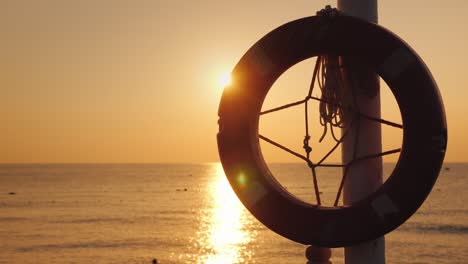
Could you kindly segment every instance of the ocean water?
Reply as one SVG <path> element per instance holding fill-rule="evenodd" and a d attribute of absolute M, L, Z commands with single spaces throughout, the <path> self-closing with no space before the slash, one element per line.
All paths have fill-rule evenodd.
<path fill-rule="evenodd" d="M 0 263 L 149 263 L 155 258 L 162 263 L 307 263 L 304 254 L 306 246 L 293 242 L 273 233 L 256 220 L 239 202 L 227 183 L 220 164 L 176 165 L 0 165 Z M 386 237 L 386 253 L 387 263 L 468 263 L 468 164 L 446 164 L 432 192 L 424 204 L 410 220 Z M 304 166 L 297 164 L 274 164 L 271 171 L 283 176 L 279 180 L 295 195 L 305 200 L 313 199 L 309 173 Z M 326 201 L 330 202 L 333 196 L 334 175 L 337 171 L 321 171 L 320 181 Z M 337 264 L 343 263 L 343 249 L 333 249 L 332 263 Z M 385 165 L 385 171 L 391 170 L 392 165 Z"/>

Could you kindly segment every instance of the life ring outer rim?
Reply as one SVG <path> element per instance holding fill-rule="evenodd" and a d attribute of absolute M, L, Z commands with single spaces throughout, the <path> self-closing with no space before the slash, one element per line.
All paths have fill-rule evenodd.
<path fill-rule="evenodd" d="M 271 230 L 296 242 L 328 247 L 343 247 L 375 239 L 395 229 L 409 218 L 422 204 L 430 192 L 438 176 L 444 158 L 447 141 L 447 128 L 442 100 L 431 74 L 421 59 L 405 42 L 389 31 L 377 25 L 347 16 L 339 16 L 334 18 L 322 17 L 307 17 L 287 23 L 270 32 L 249 49 L 236 66 L 232 73 L 234 84 L 224 91 L 219 108 L 218 150 L 225 173 L 233 189 L 241 201 L 253 215 Z M 258 115 L 266 93 L 276 79 L 292 65 L 315 55 L 328 52 L 349 53 L 355 52 L 367 60 L 388 84 L 397 99 L 402 114 L 404 129 L 402 152 L 396 167 L 389 180 L 370 196 L 352 206 L 335 209 L 317 207 L 306 204 L 281 191 L 274 181 L 262 157 L 258 143 Z M 407 68 L 396 74 L 382 67 L 386 64 L 403 64 Z M 372 49 L 358 45 L 367 45 L 360 37 L 372 42 Z M 417 103 L 420 109 L 416 109 L 411 99 L 422 97 Z M 409 66 L 404 61 L 406 55 L 412 61 Z M 240 177 L 247 177 L 247 183 L 241 181 Z M 429 112 L 429 118 L 420 113 Z M 411 90 L 414 85 L 419 88 Z M 425 121 L 427 126 L 421 126 Z"/>

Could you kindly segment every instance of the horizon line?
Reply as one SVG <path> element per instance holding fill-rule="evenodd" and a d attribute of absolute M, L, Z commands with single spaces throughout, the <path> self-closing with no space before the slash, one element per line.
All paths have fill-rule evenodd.
<path fill-rule="evenodd" d="M 206 164 L 221 163 L 221 161 L 215 161 L 193 162 L 172 162 L 167 162 L 0 162 L 0 165 L 197 165 Z M 304 162 L 296 161 L 276 161 L 272 162 L 266 162 L 272 164 L 305 164 Z M 443 164 L 468 163 L 468 161 L 444 161 Z M 397 161 L 388 161 L 382 163 L 397 163 Z"/>

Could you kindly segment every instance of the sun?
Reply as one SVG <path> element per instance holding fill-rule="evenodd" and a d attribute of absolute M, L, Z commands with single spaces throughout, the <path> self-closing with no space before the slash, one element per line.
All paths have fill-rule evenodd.
<path fill-rule="evenodd" d="M 220 89 L 223 89 L 231 84 L 232 81 L 231 74 L 230 72 L 223 72 L 219 77 L 217 81 Z"/>

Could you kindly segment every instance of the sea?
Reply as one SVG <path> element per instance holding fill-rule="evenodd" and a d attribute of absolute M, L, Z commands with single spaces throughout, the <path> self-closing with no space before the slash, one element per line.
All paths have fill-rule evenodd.
<path fill-rule="evenodd" d="M 231 189 L 219 163 L 198 164 L 60 164 L 0 165 L 0 263 L 151 263 L 155 258 L 158 264 L 185 263 L 227 264 L 232 263 L 306 263 L 305 252 L 306 246 L 293 242 L 274 233 L 264 226 L 244 208 Z M 413 263 L 442 264 L 468 263 L 468 163 L 446 163 L 443 168 L 437 182 L 425 203 L 409 220 L 394 231 L 386 235 L 386 263 Z M 270 168 L 291 194 L 308 201 L 313 197 L 310 172 L 301 164 L 271 164 Z M 330 191 L 329 203 L 333 195 L 332 178 L 339 179 L 340 172 L 335 169 L 320 171 L 319 180 L 324 193 Z M 342 248 L 332 249 L 331 263 L 344 264 L 344 252 Z M 384 164 L 384 171 L 391 171 L 393 164 Z"/>

